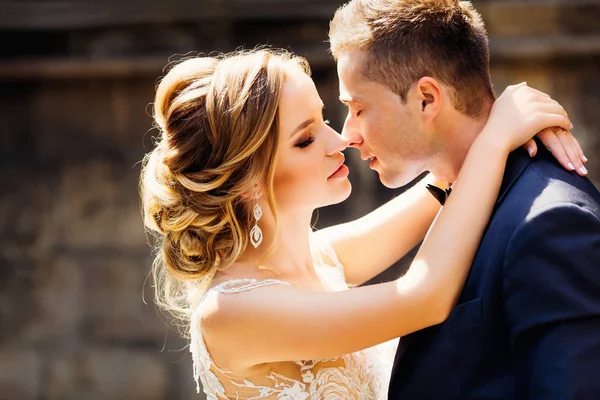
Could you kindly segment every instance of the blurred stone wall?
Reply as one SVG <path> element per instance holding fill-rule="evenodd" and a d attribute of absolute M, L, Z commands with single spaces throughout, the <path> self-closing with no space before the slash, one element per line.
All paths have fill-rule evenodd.
<path fill-rule="evenodd" d="M 152 288 L 147 280 L 152 260 L 140 216 L 137 186 L 140 158 L 152 147 L 150 108 L 156 81 L 171 55 L 194 51 L 229 50 L 266 43 L 305 55 L 313 66 L 314 76 L 334 127 L 341 128 L 344 110 L 337 102 L 337 77 L 325 43 L 328 20 L 340 2 L 320 0 L 245 0 L 61 1 L 4 2 L 0 1 L 0 320 L 0 399 L 198 399 L 191 374 L 191 360 L 185 344 L 152 304 Z M 498 93 L 508 84 L 525 80 L 559 100 L 569 112 L 577 135 L 588 155 L 591 178 L 600 185 L 600 112 L 600 1 L 576 0 L 523 2 L 498 0 L 475 2 L 489 28 L 495 86 Z M 400 192 L 384 189 L 354 151 L 347 152 L 355 191 L 348 202 L 320 210 L 316 224 L 322 226 L 357 217 Z M 409 257 L 378 279 L 394 277 L 405 267 Z"/>

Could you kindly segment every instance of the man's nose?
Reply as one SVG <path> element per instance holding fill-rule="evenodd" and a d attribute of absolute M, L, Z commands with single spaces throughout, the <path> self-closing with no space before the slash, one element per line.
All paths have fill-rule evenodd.
<path fill-rule="evenodd" d="M 356 119 L 349 114 L 348 115 L 343 126 L 342 131 L 342 135 L 347 141 L 348 146 L 355 146 L 361 142 L 360 130 L 357 123 Z"/>

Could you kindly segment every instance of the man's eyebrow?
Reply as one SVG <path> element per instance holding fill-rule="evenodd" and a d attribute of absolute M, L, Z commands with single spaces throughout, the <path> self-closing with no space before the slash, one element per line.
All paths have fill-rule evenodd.
<path fill-rule="evenodd" d="M 296 127 L 291 134 L 290 137 L 293 137 L 295 134 L 304 129 L 316 121 L 315 120 L 314 118 L 309 118 Z"/>
<path fill-rule="evenodd" d="M 339 96 L 339 100 L 343 103 L 360 103 L 362 102 L 361 99 L 344 96 Z"/>

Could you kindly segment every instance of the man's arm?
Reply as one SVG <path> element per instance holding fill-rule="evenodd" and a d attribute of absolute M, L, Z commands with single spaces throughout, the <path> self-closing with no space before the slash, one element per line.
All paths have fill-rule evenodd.
<path fill-rule="evenodd" d="M 577 399 L 600 399 L 600 218 L 589 210 L 574 204 L 560 204 L 547 207 L 529 218 L 515 231 L 508 248 L 504 266 L 504 297 L 505 317 L 509 328 L 510 346 L 517 370 L 518 384 L 528 399 L 560 400 Z"/>

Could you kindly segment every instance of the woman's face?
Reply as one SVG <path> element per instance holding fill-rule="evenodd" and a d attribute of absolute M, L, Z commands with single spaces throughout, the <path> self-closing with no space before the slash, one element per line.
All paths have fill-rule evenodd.
<path fill-rule="evenodd" d="M 295 66 L 288 66 L 287 76 L 280 99 L 278 115 L 279 123 L 277 128 L 279 133 L 278 154 L 274 180 L 274 193 L 278 210 L 309 210 L 343 201 L 348 197 L 351 191 L 351 185 L 348 179 L 349 170 L 345 164 L 342 152 L 347 146 L 347 140 L 333 130 L 323 118 L 323 105 L 312 79 L 299 68 Z"/>

